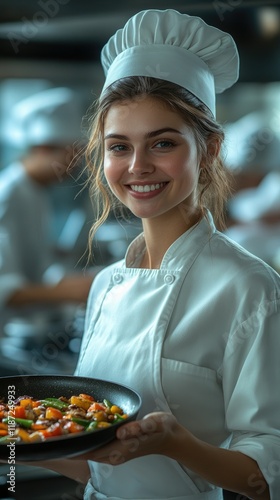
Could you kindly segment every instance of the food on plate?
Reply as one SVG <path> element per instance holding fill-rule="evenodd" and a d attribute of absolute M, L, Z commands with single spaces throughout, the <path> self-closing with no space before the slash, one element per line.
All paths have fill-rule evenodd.
<path fill-rule="evenodd" d="M 128 415 L 124 413 L 123 409 L 106 399 L 102 401 L 96 401 L 93 396 L 86 394 L 79 394 L 67 398 L 62 396 L 58 398 L 48 397 L 44 399 L 36 399 L 30 396 L 20 396 L 13 403 L 13 405 L 8 405 L 5 401 L 0 399 L 0 444 L 6 444 L 11 441 L 18 443 L 26 443 L 41 442 L 53 437 L 62 436 L 78 433 L 95 431 L 109 427 L 126 419 Z"/>

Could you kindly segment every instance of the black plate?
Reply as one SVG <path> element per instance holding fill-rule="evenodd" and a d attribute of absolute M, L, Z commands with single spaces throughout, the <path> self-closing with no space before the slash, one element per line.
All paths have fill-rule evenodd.
<path fill-rule="evenodd" d="M 39 399 L 64 396 L 68 398 L 81 393 L 86 393 L 91 395 L 97 400 L 101 401 L 105 398 L 120 406 L 128 416 L 125 422 L 131 421 L 136 419 L 141 405 L 141 399 L 138 393 L 128 387 L 111 382 L 92 378 L 68 376 L 58 376 L 54 375 L 48 376 L 36 375 L 26 376 L 4 377 L 0 378 L 0 397 L 8 401 L 8 397 L 12 398 L 27 395 Z M 120 422 L 110 427 L 87 433 L 75 434 L 58 437 L 50 438 L 43 442 L 31 443 L 19 443 L 15 445 L 15 458 L 19 461 L 30 461 L 73 456 L 100 447 L 113 440 L 115 436 L 116 429 L 124 423 Z M 13 450 L 6 443 L 0 446 L 0 459 L 7 459 L 12 458 Z M 14 387 L 15 393 L 11 392 Z"/>

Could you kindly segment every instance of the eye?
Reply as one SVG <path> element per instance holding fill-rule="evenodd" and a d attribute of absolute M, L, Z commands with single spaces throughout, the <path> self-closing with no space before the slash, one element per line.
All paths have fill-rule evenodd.
<path fill-rule="evenodd" d="M 108 145 L 106 149 L 108 150 L 106 151 L 119 152 L 125 151 L 127 150 L 127 146 L 123 144 L 111 144 L 113 145 Z"/>
<path fill-rule="evenodd" d="M 155 147 L 160 149 L 163 148 L 171 148 L 175 146 L 174 142 L 173 142 L 169 140 L 162 140 L 158 141 L 155 145 Z"/>

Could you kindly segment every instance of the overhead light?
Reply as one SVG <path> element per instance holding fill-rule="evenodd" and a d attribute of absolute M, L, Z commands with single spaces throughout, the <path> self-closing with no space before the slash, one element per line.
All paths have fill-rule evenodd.
<path fill-rule="evenodd" d="M 280 34 L 280 9 L 273 7 L 263 7 L 258 10 L 258 17 L 261 33 L 264 37 L 268 38 L 272 38 Z"/>

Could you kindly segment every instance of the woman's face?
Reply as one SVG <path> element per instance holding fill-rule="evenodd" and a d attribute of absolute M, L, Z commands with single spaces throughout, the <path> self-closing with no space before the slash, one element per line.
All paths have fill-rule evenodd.
<path fill-rule="evenodd" d="M 146 97 L 136 100 L 113 104 L 108 113 L 104 125 L 104 172 L 110 188 L 117 198 L 136 216 L 143 219 L 149 219 L 165 215 L 184 207 L 184 212 L 192 214 L 196 208 L 196 191 L 199 173 L 199 157 L 193 132 L 186 124 L 180 115 L 163 105 L 160 101 L 150 97 Z"/>

